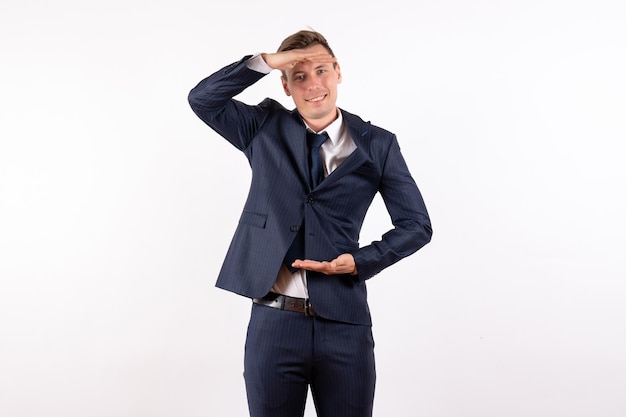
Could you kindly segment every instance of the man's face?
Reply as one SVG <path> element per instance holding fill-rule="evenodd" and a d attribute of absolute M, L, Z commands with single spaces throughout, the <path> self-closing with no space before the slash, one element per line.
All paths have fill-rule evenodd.
<path fill-rule="evenodd" d="M 337 86 L 341 81 L 341 74 L 339 64 L 325 63 L 318 63 L 307 61 L 299 63 L 291 69 L 285 72 L 285 76 L 281 78 L 285 93 L 293 98 L 295 104 L 300 114 L 311 127 L 319 131 L 323 129 L 336 119 L 337 115 L 336 101 L 337 97 Z M 316 44 L 305 49 L 311 51 L 328 52 L 322 45 Z"/>

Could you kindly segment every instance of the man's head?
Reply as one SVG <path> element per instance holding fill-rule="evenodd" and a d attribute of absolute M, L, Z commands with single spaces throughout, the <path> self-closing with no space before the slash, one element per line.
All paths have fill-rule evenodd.
<path fill-rule="evenodd" d="M 284 90 L 287 95 L 292 97 L 300 114 L 313 129 L 322 130 L 337 118 L 336 102 L 337 98 L 337 85 L 342 81 L 339 63 L 318 63 L 310 61 L 298 62 L 292 69 L 283 71 L 281 79 Z M 334 53 L 323 36 L 318 32 L 302 30 L 286 38 L 279 47 L 278 52 L 282 52 L 297 49 L 304 49 L 309 51 L 326 53 L 334 57 Z"/>

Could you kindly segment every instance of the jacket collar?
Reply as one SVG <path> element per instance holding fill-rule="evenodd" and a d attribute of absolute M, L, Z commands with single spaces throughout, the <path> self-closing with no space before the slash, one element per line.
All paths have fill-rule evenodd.
<path fill-rule="evenodd" d="M 369 155 L 371 128 L 371 123 L 363 121 L 360 117 L 339 108 L 344 122 L 352 138 L 357 147 L 353 153 L 334 171 L 323 181 L 319 184 L 318 189 L 322 189 L 332 184 L 342 177 L 358 168 L 369 159 Z M 292 114 L 303 128 L 301 132 L 302 139 L 297 141 L 292 142 L 297 148 L 296 155 L 300 155 L 299 160 L 299 165 L 300 175 L 304 178 L 308 178 L 308 164 L 306 156 L 306 124 L 297 109 L 293 109 Z"/>

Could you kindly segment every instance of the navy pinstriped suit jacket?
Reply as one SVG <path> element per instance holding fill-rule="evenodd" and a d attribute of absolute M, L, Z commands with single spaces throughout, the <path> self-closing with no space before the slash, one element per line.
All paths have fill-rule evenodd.
<path fill-rule="evenodd" d="M 242 60 L 225 67 L 202 81 L 189 94 L 190 105 L 199 118 L 246 155 L 252 168 L 251 187 L 241 217 L 217 280 L 218 287 L 252 298 L 265 296 L 273 285 L 287 250 L 301 225 L 305 227 L 305 259 L 331 260 L 343 253 L 352 253 L 357 266 L 358 275 L 327 276 L 308 272 L 308 288 L 311 304 L 317 313 L 324 318 L 356 324 L 371 325 L 365 281 L 388 266 L 413 253 L 430 241 L 432 231 L 428 214 L 420 193 L 403 159 L 395 135 L 341 109 L 342 115 L 357 148 L 342 164 L 314 189 L 309 187 L 305 124 L 296 110 L 288 110 L 277 102 L 269 98 L 252 107 L 232 98 L 265 75 L 247 68 L 245 61 L 251 57 L 246 55 Z M 383 235 L 380 241 L 359 248 L 359 232 L 368 209 L 377 191 L 381 194 L 391 217 L 394 228 Z"/>

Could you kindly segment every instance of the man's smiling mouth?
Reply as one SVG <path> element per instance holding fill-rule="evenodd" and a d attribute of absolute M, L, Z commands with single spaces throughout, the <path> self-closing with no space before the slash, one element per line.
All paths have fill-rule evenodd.
<path fill-rule="evenodd" d="M 308 99 L 304 100 L 306 101 L 309 102 L 318 102 L 323 100 L 327 95 L 325 94 L 320 96 L 319 96 Z"/>

